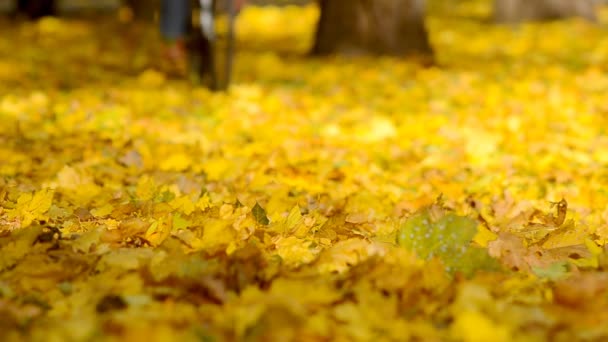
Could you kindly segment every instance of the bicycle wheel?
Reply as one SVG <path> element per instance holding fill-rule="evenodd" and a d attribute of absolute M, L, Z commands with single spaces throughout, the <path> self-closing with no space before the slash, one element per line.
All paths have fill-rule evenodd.
<path fill-rule="evenodd" d="M 234 55 L 234 20 L 236 15 L 236 11 L 233 0 L 218 1 L 212 0 L 199 0 L 199 10 L 198 15 L 194 16 L 199 20 L 193 24 L 194 33 L 191 46 L 192 62 L 193 68 L 200 83 L 205 85 L 211 89 L 219 91 L 223 90 L 227 90 L 231 80 Z"/>

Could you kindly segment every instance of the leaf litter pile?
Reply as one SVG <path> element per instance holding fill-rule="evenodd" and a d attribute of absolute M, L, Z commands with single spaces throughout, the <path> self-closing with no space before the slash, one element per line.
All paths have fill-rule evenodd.
<path fill-rule="evenodd" d="M 409 60 L 352 58 L 311 59 L 302 55 L 310 45 L 317 16 L 316 8 L 247 8 L 236 23 L 240 45 L 234 85 L 228 94 L 218 94 L 163 75 L 155 28 L 122 23 L 116 20 L 48 19 L 16 25 L 3 21 L 0 45 L 0 340 L 88 341 L 105 340 L 345 340 L 443 340 L 468 341 L 605 340 L 608 336 L 608 263 L 604 246 L 608 238 L 608 75 L 608 37 L 600 26 L 574 20 L 511 27 L 488 24 L 489 3 L 480 1 L 431 8 L 428 24 L 440 67 L 423 67 Z"/>

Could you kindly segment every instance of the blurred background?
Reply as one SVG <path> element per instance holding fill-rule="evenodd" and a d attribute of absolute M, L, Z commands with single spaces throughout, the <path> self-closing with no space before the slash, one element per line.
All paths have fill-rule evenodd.
<path fill-rule="evenodd" d="M 269 80 L 280 68 L 283 82 L 286 75 L 292 75 L 288 82 L 295 82 L 299 77 L 290 73 L 290 65 L 312 55 L 337 56 L 390 56 L 426 65 L 470 67 L 474 68 L 479 65 L 531 63 L 546 65 L 547 61 L 582 67 L 605 60 L 606 45 L 603 33 L 606 20 L 604 0 L 474 0 L 451 1 L 437 0 L 385 0 L 373 1 L 327 0 L 317 1 L 295 0 L 249 0 L 238 14 L 234 23 L 238 60 L 235 64 L 235 79 L 243 81 Z M 0 29 L 4 33 L 0 41 L 0 75 L 7 87 L 19 87 L 24 74 L 56 87 L 58 74 L 49 71 L 62 67 L 62 84 L 73 85 L 77 74 L 78 81 L 111 79 L 114 71 L 122 75 L 138 75 L 148 69 L 166 71 L 167 60 L 163 56 L 163 39 L 159 34 L 160 0 L 145 1 L 129 0 L 37 0 L 0 0 Z M 228 29 L 224 1 L 218 1 L 216 24 L 220 44 L 226 42 Z M 197 6 L 193 6 L 192 23 L 197 26 Z M 569 51 L 563 48 L 563 40 L 569 40 Z M 96 63 L 89 62 L 94 55 Z"/>

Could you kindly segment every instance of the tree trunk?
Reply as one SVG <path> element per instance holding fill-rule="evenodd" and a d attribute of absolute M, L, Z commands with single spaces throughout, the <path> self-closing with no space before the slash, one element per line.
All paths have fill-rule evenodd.
<path fill-rule="evenodd" d="M 424 0 L 320 0 L 320 7 L 321 13 L 317 28 L 315 44 L 312 52 L 317 55 L 336 54 L 370 54 L 399 56 L 412 55 L 431 56 L 432 52 L 424 22 Z"/>
<path fill-rule="evenodd" d="M 508 22 L 512 23 L 516 22 L 552 20 L 571 17 L 581 17 L 592 21 L 596 21 L 595 7 L 597 0 L 495 0 L 494 7 L 495 18 L 499 22 Z"/>

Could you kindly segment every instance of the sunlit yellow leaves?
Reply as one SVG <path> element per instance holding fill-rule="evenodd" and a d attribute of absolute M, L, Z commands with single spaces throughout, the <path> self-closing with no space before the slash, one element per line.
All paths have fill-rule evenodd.
<path fill-rule="evenodd" d="M 480 165 L 482 166 L 492 162 L 498 147 L 499 138 L 495 135 L 476 129 L 468 129 L 463 133 L 465 134 L 464 138 L 466 142 L 465 148 L 468 157 L 473 165 Z"/>
<path fill-rule="evenodd" d="M 126 124 L 126 120 L 129 116 L 129 108 L 121 105 L 106 108 L 102 111 L 98 112 L 94 119 L 89 121 L 89 125 L 94 129 L 98 130 L 102 136 L 110 138 L 120 133 Z"/>
<path fill-rule="evenodd" d="M 141 236 L 143 236 L 148 229 L 152 225 L 149 221 L 141 218 L 135 217 L 122 220 L 118 228 L 118 233 L 122 235 L 123 237 L 127 238 L 131 238 Z"/>
<path fill-rule="evenodd" d="M 88 202 L 98 195 L 101 190 L 99 186 L 93 182 L 93 177 L 85 170 L 79 170 L 67 165 L 61 169 L 57 175 L 57 186 L 63 191 L 64 191 L 77 202 L 84 203 Z"/>
<path fill-rule="evenodd" d="M 199 210 L 204 211 L 210 207 L 211 207 L 211 201 L 207 192 L 198 199 L 195 205 Z"/>
<path fill-rule="evenodd" d="M 101 221 L 104 227 L 105 225 L 106 229 L 111 230 L 117 229 L 120 223 L 118 220 L 112 219 L 106 219 Z"/>
<path fill-rule="evenodd" d="M 213 158 L 204 161 L 202 165 L 202 169 L 210 180 L 218 180 L 222 179 L 227 176 L 227 173 L 231 167 L 231 163 L 227 160 L 223 158 Z"/>
<path fill-rule="evenodd" d="M 73 250 L 79 252 L 86 253 L 90 252 L 95 245 L 98 244 L 103 233 L 100 229 L 94 229 L 96 230 L 91 230 L 82 234 L 75 242 L 72 246 Z"/>
<path fill-rule="evenodd" d="M 97 266 L 98 270 L 111 269 L 134 270 L 140 267 L 141 264 L 151 257 L 152 251 L 148 249 L 120 249 L 103 255 L 98 265 Z M 116 283 L 113 285 L 118 288 L 127 287 L 122 290 L 128 293 L 131 292 L 138 293 L 142 285 L 142 279 L 134 275 L 127 275 L 120 279 L 115 279 Z"/>
<path fill-rule="evenodd" d="M 145 175 L 138 179 L 136 190 L 136 194 L 139 199 L 144 201 L 148 201 L 154 198 L 156 194 L 156 185 L 154 179 L 147 175 Z"/>
<path fill-rule="evenodd" d="M 224 204 L 220 207 L 219 212 L 219 217 L 222 219 L 227 220 L 232 217 L 232 216 L 234 212 L 234 206 L 230 204 Z"/>
<path fill-rule="evenodd" d="M 215 249 L 227 246 L 235 237 L 235 231 L 231 227 L 229 221 L 217 219 L 208 219 L 204 224 L 202 238 L 201 236 L 200 244 L 193 247 L 197 248 L 215 250 Z"/>
<path fill-rule="evenodd" d="M 153 87 L 158 87 L 164 84 L 165 82 L 165 76 L 161 73 L 158 72 L 154 70 L 145 70 L 139 77 L 139 82 L 142 86 Z"/>
<path fill-rule="evenodd" d="M 512 340 L 511 333 L 506 322 L 501 322 L 490 316 L 491 312 L 498 309 L 493 304 L 493 300 L 489 291 L 480 285 L 473 283 L 471 284 L 464 284 L 460 289 L 455 303 L 453 307 L 455 321 L 451 328 L 455 338 L 472 342 L 492 340 L 493 341 L 508 341 Z"/>
<path fill-rule="evenodd" d="M 370 191 L 361 191 L 354 194 L 348 198 L 346 207 L 348 214 L 345 221 L 352 223 L 358 223 L 371 222 L 387 216 L 387 207 L 384 205 L 386 198 L 382 198 L 376 194 L 375 194 Z"/>
<path fill-rule="evenodd" d="M 106 203 L 106 204 L 98 208 L 93 209 L 91 210 L 91 214 L 96 217 L 103 217 L 107 216 L 112 213 L 113 209 L 114 211 L 114 206 L 108 203 Z"/>
<path fill-rule="evenodd" d="M 301 239 L 294 236 L 289 236 L 287 237 L 280 237 L 276 240 L 275 244 L 277 251 L 277 253 L 281 258 L 285 264 L 291 267 L 295 267 L 312 262 L 315 258 L 319 251 L 319 247 L 315 245 L 314 241 L 306 239 Z"/>
<path fill-rule="evenodd" d="M 62 20 L 57 18 L 51 17 L 47 17 L 42 19 L 38 22 L 38 28 L 39 32 L 43 34 L 47 34 L 60 33 L 65 27 L 63 24 Z"/>
<path fill-rule="evenodd" d="M 289 6 L 283 9 L 277 8 L 266 9 L 255 7 L 246 7 L 242 13 L 241 19 L 237 21 L 236 30 L 237 34 L 244 42 L 253 41 L 254 37 L 266 37 L 267 40 L 274 40 L 277 47 L 290 48 L 300 51 L 306 51 L 312 44 L 310 33 L 310 28 L 314 26 L 319 14 L 316 6 L 308 6 L 301 8 Z M 278 38 L 274 29 L 272 29 L 278 27 L 282 27 L 282 33 Z M 282 44 L 287 41 L 295 42 L 297 44 Z"/>
<path fill-rule="evenodd" d="M 13 237 L 13 241 L 3 241 L 4 243 L 0 248 L 0 272 L 5 270 L 7 268 L 13 266 L 28 253 L 32 245 L 43 229 L 39 226 L 32 226 L 32 227 L 19 230 Z"/>
<path fill-rule="evenodd" d="M 88 181 L 85 179 L 83 180 L 81 176 L 75 169 L 71 167 L 66 165 L 60 171 L 57 176 L 59 186 L 66 188 L 75 188 L 79 187 L 82 183 L 86 183 Z"/>
<path fill-rule="evenodd" d="M 158 58 L 157 27 L 134 21 L 128 25 L 66 18 L 27 22 L 0 22 L 0 121 L 0 327 L 22 340 L 158 339 L 163 340 L 338 340 L 492 341 L 581 340 L 604 337 L 608 299 L 606 245 L 608 238 L 608 180 L 607 93 L 608 38 L 603 30 L 577 21 L 507 27 L 489 23 L 491 0 L 457 2 L 431 1 L 426 19 L 438 64 L 428 68 L 401 58 L 336 56 L 321 59 L 303 58 L 312 41 L 319 12 L 315 3 L 304 7 L 247 7 L 237 16 L 237 52 L 231 89 L 218 94 L 165 73 Z M 219 40 L 223 42 L 226 17 L 218 20 Z"/>
<path fill-rule="evenodd" d="M 477 234 L 474 236 L 473 241 L 478 244 L 478 245 L 483 247 L 487 247 L 489 242 L 497 239 L 497 235 L 484 226 L 479 224 Z"/>
<path fill-rule="evenodd" d="M 365 142 L 377 142 L 382 141 L 386 139 L 396 137 L 397 135 L 397 130 L 395 126 L 391 120 L 386 118 L 377 117 L 373 117 L 371 122 L 367 122 L 359 128 L 356 132 L 358 139 Z"/>
<path fill-rule="evenodd" d="M 272 229 L 279 233 L 288 233 L 293 234 L 302 238 L 301 234 L 297 234 L 296 231 L 300 229 L 304 229 L 304 220 L 301 214 L 299 206 L 296 205 L 290 210 L 288 215 L 283 222 L 276 224 Z"/>
<path fill-rule="evenodd" d="M 46 220 L 47 216 L 45 215 L 51 206 L 53 201 L 54 191 L 50 189 L 43 189 L 33 193 L 24 193 L 19 196 L 15 208 L 12 212 L 12 214 L 19 218 L 21 223 L 22 228 L 28 227 L 35 220 Z"/>
<path fill-rule="evenodd" d="M 177 197 L 170 201 L 169 204 L 173 209 L 182 213 L 186 215 L 190 215 L 195 209 L 195 204 L 192 200 L 190 196 L 185 195 L 183 196 Z"/>
<path fill-rule="evenodd" d="M 570 227 L 566 227 L 549 235 L 544 241 L 542 245 L 543 248 L 547 249 L 565 247 L 578 245 L 582 245 L 588 237 L 588 234 L 583 227 L 576 227 L 572 226 Z"/>
<path fill-rule="evenodd" d="M 297 205 L 292 208 L 287 217 L 285 223 L 285 230 L 288 231 L 292 231 L 298 228 L 298 227 L 302 222 L 303 224 L 303 218 L 301 214 L 301 210 L 298 205 Z"/>
<path fill-rule="evenodd" d="M 334 291 L 329 284 L 320 282 L 313 284 L 304 280 L 296 280 L 282 279 L 273 283 L 270 290 L 272 294 L 289 297 L 294 293 L 300 293 L 303 295 L 297 298 L 298 300 L 314 306 L 326 305 L 338 299 L 341 295 L 338 291 Z M 311 286 L 315 286 L 316 291 L 310 291 L 306 290 Z"/>
<path fill-rule="evenodd" d="M 187 154 L 183 153 L 177 153 L 171 155 L 167 158 L 161 162 L 159 166 L 161 170 L 170 171 L 183 171 L 190 167 L 192 163 L 191 158 Z"/>
<path fill-rule="evenodd" d="M 0 77 L 4 80 L 18 80 L 21 74 L 22 70 L 18 66 L 3 60 L 0 64 Z M 0 110 L 5 111 L 11 111 L 9 107 L 5 106 L 7 105 L 3 100 L 0 104 Z"/>
<path fill-rule="evenodd" d="M 172 228 L 174 230 L 186 229 L 191 226 L 191 222 L 187 219 L 178 214 L 173 215 Z"/>
<path fill-rule="evenodd" d="M 491 341 L 504 342 L 511 341 L 512 339 L 506 326 L 498 324 L 482 314 L 483 313 L 472 311 L 465 311 L 458 314 L 452 328 L 455 337 L 466 342 L 474 342 Z"/>
<path fill-rule="evenodd" d="M 354 238 L 338 242 L 323 252 L 318 260 L 319 270 L 326 273 L 337 272 L 342 273 L 375 253 L 373 246 L 368 242 L 362 239 Z"/>
<path fill-rule="evenodd" d="M 587 238 L 584 243 L 586 247 L 590 254 L 590 256 L 586 258 L 570 259 L 569 261 L 578 266 L 584 268 L 595 268 L 599 267 L 600 260 L 604 254 L 604 250 L 593 241 L 591 239 Z"/>
<path fill-rule="evenodd" d="M 149 228 L 147 230 L 145 234 L 145 239 L 150 242 L 154 246 L 156 246 L 163 242 L 167 237 L 169 237 L 173 229 L 181 225 L 183 229 L 188 226 L 180 222 L 176 224 L 174 223 L 177 219 L 179 221 L 181 218 L 171 220 L 167 217 L 163 217 L 153 221 Z"/>

